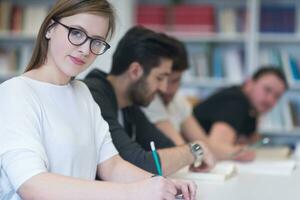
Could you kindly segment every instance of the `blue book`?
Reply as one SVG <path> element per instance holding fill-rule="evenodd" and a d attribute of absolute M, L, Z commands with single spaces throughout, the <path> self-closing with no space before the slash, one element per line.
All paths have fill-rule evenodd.
<path fill-rule="evenodd" d="M 293 57 L 290 56 L 289 61 L 291 70 L 292 78 L 295 80 L 300 80 L 300 74 L 298 65 L 297 60 Z"/>
<path fill-rule="evenodd" d="M 296 28 L 296 7 L 293 5 L 263 5 L 261 8 L 260 15 L 261 13 L 260 22 L 260 30 L 261 32 L 286 33 L 294 33 Z"/>
<path fill-rule="evenodd" d="M 213 78 L 223 78 L 224 76 L 223 68 L 222 53 L 220 48 L 215 48 L 214 53 L 213 51 L 212 66 L 212 74 Z"/>

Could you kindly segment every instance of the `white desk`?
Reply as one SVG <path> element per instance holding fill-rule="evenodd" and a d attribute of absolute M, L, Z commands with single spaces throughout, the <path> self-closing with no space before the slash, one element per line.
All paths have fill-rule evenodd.
<path fill-rule="evenodd" d="M 296 170 L 289 176 L 283 176 L 261 175 L 239 174 L 223 183 L 203 182 L 197 182 L 198 188 L 197 200 L 296 200 L 300 199 L 300 170 L 298 165 Z"/>

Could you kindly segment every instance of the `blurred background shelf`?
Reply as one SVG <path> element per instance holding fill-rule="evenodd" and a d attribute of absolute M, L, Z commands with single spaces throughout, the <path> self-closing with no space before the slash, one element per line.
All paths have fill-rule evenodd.
<path fill-rule="evenodd" d="M 139 0 L 136 6 L 136 23 L 156 30 L 165 32 L 176 37 L 186 43 L 189 55 L 190 69 L 186 72 L 182 82 L 181 92 L 187 95 L 192 95 L 199 99 L 203 99 L 220 88 L 240 84 L 251 76 L 253 72 L 261 66 L 272 65 L 282 69 L 288 79 L 289 89 L 276 107 L 267 115 L 262 118 L 259 126 L 261 131 L 271 133 L 298 137 L 300 122 L 300 30 L 300 1 L 294 0 L 247 0 L 243 1 L 233 0 L 218 1 L 198 0 L 190 0 L 174 1 L 160 0 Z"/>
<path fill-rule="evenodd" d="M 175 1 L 167 0 L 128 0 L 124 1 L 109 0 L 115 5 L 120 23 L 117 27 L 116 39 L 110 42 L 112 48 L 108 53 L 95 61 L 95 66 L 103 69 L 110 65 L 112 53 L 118 40 L 127 29 L 133 25 L 138 24 L 172 35 L 185 42 L 189 55 L 190 68 L 184 77 L 181 92 L 193 95 L 200 99 L 204 99 L 210 94 L 220 88 L 242 83 L 261 65 L 275 65 L 282 69 L 288 78 L 289 90 L 275 109 L 266 117 L 267 121 L 262 121 L 262 131 L 269 127 L 276 126 L 268 131 L 282 135 L 292 132 L 299 133 L 300 117 L 300 78 L 300 0 L 247 0 L 243 1 L 237 0 L 183 0 L 178 4 L 174 4 Z M 48 10 L 55 0 L 0 0 L 0 82 L 23 72 L 31 55 L 38 29 Z M 283 117 L 279 118 L 273 117 L 278 115 Z"/>

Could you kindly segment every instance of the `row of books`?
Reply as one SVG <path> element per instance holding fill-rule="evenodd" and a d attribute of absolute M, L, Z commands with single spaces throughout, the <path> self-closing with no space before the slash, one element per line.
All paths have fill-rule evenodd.
<path fill-rule="evenodd" d="M 208 79 L 224 79 L 229 81 L 232 83 L 241 83 L 246 73 L 244 57 L 244 50 L 239 47 L 214 47 L 210 45 L 206 45 L 203 49 L 195 48 L 189 48 L 189 58 L 190 68 L 187 74 L 197 78 Z"/>
<path fill-rule="evenodd" d="M 290 87 L 298 87 L 300 84 L 300 55 L 295 54 L 295 52 L 293 53 L 283 49 L 271 48 L 273 49 L 262 49 L 259 55 L 260 56 L 259 63 L 261 65 L 268 65 L 270 64 L 274 66 L 277 66 L 282 69 L 286 76 Z"/>
<path fill-rule="evenodd" d="M 168 7 L 163 5 L 138 5 L 137 10 L 137 24 L 143 25 L 152 28 L 162 31 L 166 29 L 173 29 L 177 31 L 184 30 L 190 30 L 208 32 L 213 32 L 215 28 L 214 21 L 215 21 L 214 14 L 214 7 L 211 5 L 184 5 L 172 7 Z"/>
<path fill-rule="evenodd" d="M 31 47 L 15 48 L 6 48 L 0 47 L 0 76 L 1 78 L 10 77 L 22 72 L 24 69 L 28 61 L 32 51 Z"/>
<path fill-rule="evenodd" d="M 27 34 L 36 35 L 40 26 L 42 22 L 46 16 L 48 11 L 48 6 L 42 5 L 28 5 L 24 6 L 16 4 L 10 1 L 0 1 L 0 32 L 12 32 L 19 33 L 21 32 Z"/>
<path fill-rule="evenodd" d="M 206 80 L 209 79 L 221 79 L 225 80 L 230 83 L 241 83 L 248 73 L 245 64 L 245 54 L 244 49 L 239 46 L 216 46 L 209 44 L 205 44 L 207 45 L 188 46 L 190 70 L 185 75 L 200 79 Z M 300 88 L 300 55 L 290 53 L 288 50 L 278 48 L 266 49 L 264 48 L 260 50 L 259 55 L 258 66 L 272 66 L 280 68 L 284 73 L 286 75 L 288 83 L 290 87 Z"/>
<path fill-rule="evenodd" d="M 299 98 L 295 96 L 287 98 L 283 98 L 279 104 L 274 107 L 270 112 L 260 118 L 259 129 L 263 132 L 274 131 L 278 131 L 278 132 L 282 131 L 287 132 L 295 130 L 300 128 L 300 98 Z"/>
<path fill-rule="evenodd" d="M 169 6 L 157 4 L 143 4 L 137 6 L 137 24 L 143 25 L 155 29 L 162 31 L 164 30 L 173 31 L 188 31 L 211 32 L 231 33 L 244 32 L 247 30 L 248 22 L 248 15 L 245 7 L 216 7 L 212 4 L 192 4 L 194 5 L 185 4 L 174 6 Z M 296 7 L 293 5 L 263 5 L 260 9 L 260 32 L 296 32 Z"/>

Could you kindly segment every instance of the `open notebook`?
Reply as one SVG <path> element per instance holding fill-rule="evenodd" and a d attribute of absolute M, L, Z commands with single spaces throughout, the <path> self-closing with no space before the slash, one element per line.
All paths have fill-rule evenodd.
<path fill-rule="evenodd" d="M 182 169 L 173 175 L 172 176 L 173 178 L 186 179 L 191 179 L 195 181 L 208 181 L 219 182 L 223 182 L 231 177 L 235 175 L 236 170 L 235 165 L 234 163 L 224 162 L 220 162 L 222 163 L 218 163 L 210 172 L 193 172 L 189 171 L 188 167 L 186 167 Z"/>
<path fill-rule="evenodd" d="M 236 162 L 235 162 L 237 169 L 238 173 L 252 173 L 256 174 L 279 175 L 291 175 L 294 170 L 296 166 L 296 161 L 291 159 L 290 156 L 291 152 L 289 148 L 287 147 L 262 147 L 264 148 L 259 148 L 255 149 L 256 153 L 256 158 L 254 161 L 246 163 Z"/>

